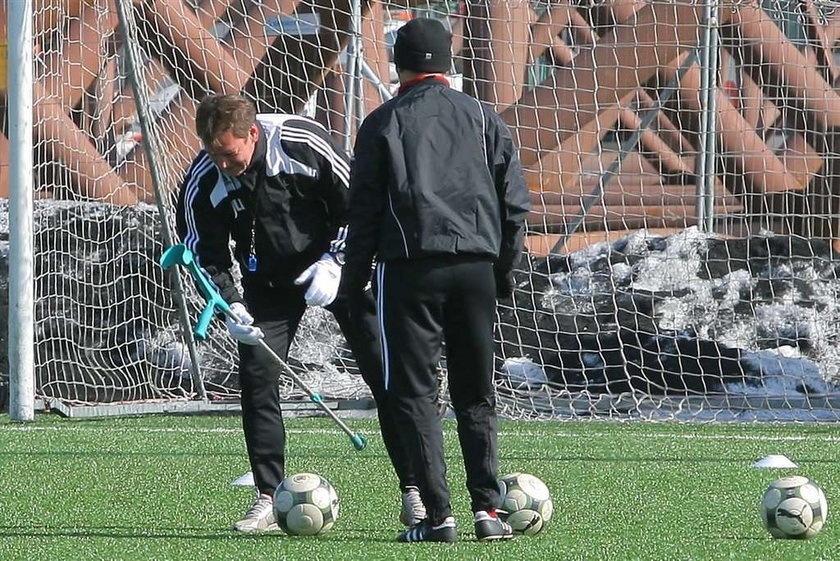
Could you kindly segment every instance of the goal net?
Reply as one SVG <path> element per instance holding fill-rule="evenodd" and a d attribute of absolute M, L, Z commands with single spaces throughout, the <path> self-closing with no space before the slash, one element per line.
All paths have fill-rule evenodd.
<path fill-rule="evenodd" d="M 95 405 L 194 402 L 199 393 L 189 374 L 199 369 L 209 403 L 236 399 L 235 349 L 220 327 L 192 353 L 178 315 L 170 276 L 157 265 L 181 176 L 201 145 L 193 128 L 195 104 L 208 92 L 241 92 L 255 99 L 260 111 L 304 114 L 319 120 L 349 151 L 361 118 L 397 93 L 392 48 L 397 29 L 412 17 L 436 17 L 452 31 L 454 55 L 449 84 L 495 107 L 514 132 L 532 201 L 526 246 L 513 299 L 498 304 L 496 376 L 501 412 L 512 417 L 737 420 L 821 420 L 837 418 L 840 339 L 836 245 L 840 175 L 836 126 L 840 126 L 836 42 L 840 35 L 840 17 L 828 0 L 789 2 L 583 1 L 151 0 L 35 0 L 36 277 L 37 392 L 48 403 Z M 329 398 L 354 399 L 369 396 L 330 314 L 310 309 L 289 360 L 309 384 Z M 147 153 L 136 100 L 143 99 L 157 150 Z M 190 315 L 195 319 L 204 302 L 185 281 Z M 295 400 L 304 395 L 284 378 L 282 395 Z M 116 1 L 127 9 L 128 29 L 121 28 Z M 5 207 L 0 204 L 0 250 L 4 244 Z M 162 181 L 156 197 L 152 167 Z M 132 91 L 131 69 L 142 91 Z M 0 172 L 0 195 L 8 190 Z"/>

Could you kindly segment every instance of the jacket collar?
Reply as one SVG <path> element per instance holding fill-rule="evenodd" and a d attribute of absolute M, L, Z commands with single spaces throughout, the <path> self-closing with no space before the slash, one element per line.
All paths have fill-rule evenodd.
<path fill-rule="evenodd" d="M 445 76 L 441 74 L 420 74 L 414 79 L 401 83 L 401 84 L 398 90 L 398 95 L 402 94 L 415 85 L 427 81 L 431 82 L 435 81 L 449 87 L 449 82 Z"/>
<path fill-rule="evenodd" d="M 267 139 L 263 127 L 257 122 L 258 131 L 259 135 L 250 164 L 243 174 L 246 175 L 256 172 L 255 171 L 264 169 L 265 167 L 267 148 Z M 253 188 L 249 182 L 248 186 Z"/>

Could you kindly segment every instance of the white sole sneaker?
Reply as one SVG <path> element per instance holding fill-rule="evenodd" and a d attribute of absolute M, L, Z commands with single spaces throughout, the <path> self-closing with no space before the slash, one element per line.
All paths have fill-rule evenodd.
<path fill-rule="evenodd" d="M 253 504 L 242 518 L 231 527 L 234 531 L 246 533 L 274 531 L 278 529 L 275 518 L 273 507 L 273 500 L 271 496 L 258 494 L 257 495 Z"/>

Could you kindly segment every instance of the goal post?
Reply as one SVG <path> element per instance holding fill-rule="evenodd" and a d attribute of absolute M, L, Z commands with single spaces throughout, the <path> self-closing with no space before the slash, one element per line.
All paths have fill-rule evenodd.
<path fill-rule="evenodd" d="M 34 189 L 33 170 L 33 146 L 32 127 L 33 101 L 32 97 L 33 71 L 32 0 L 22 0 L 8 3 L 7 21 L 8 37 L 6 53 L 0 53 L 7 56 L 6 76 L 2 77 L 7 88 L 9 151 L 9 262 L 8 351 L 10 375 L 10 397 L 9 410 L 11 419 L 17 421 L 33 421 L 35 408 L 34 293 L 33 198 Z"/>
<path fill-rule="evenodd" d="M 173 246 L 176 242 L 171 230 L 171 221 L 167 207 L 166 194 L 175 180 L 166 174 L 167 170 L 162 164 L 157 131 L 149 113 L 150 106 L 147 94 L 147 84 L 142 73 L 143 67 L 137 32 L 138 28 L 130 2 L 126 0 L 114 0 L 124 39 L 123 48 L 125 71 L 134 95 L 137 118 L 148 163 L 155 201 L 158 208 L 163 242 L 167 248 Z M 198 398 L 207 401 L 207 396 L 202 377 L 189 314 L 189 310 L 179 270 L 171 276 L 173 290 L 184 339 L 190 359 L 189 364 L 189 373 Z"/>

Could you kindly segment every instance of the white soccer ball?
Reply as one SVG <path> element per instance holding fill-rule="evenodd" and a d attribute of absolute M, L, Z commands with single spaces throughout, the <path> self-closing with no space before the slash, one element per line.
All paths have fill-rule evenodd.
<path fill-rule="evenodd" d="M 828 512 L 827 502 L 823 490 L 813 481 L 803 476 L 787 476 L 774 481 L 763 494 L 760 507 L 760 511 L 764 525 L 774 538 L 805 539 L 812 538 L 823 528 Z"/>
<path fill-rule="evenodd" d="M 506 475 L 498 480 L 499 488 L 502 500 L 501 509 L 508 513 L 507 521 L 516 533 L 528 535 L 532 535 L 540 533 L 551 519 L 553 512 L 553 503 L 548 488 L 543 481 L 532 475 L 518 472 Z"/>
<path fill-rule="evenodd" d="M 332 528 L 339 515 L 339 501 L 337 493 L 329 481 L 319 475 L 311 473 L 299 473 L 285 478 L 276 489 L 274 495 L 274 511 L 277 523 L 285 532 L 291 535 L 313 535 L 326 533 Z"/>

